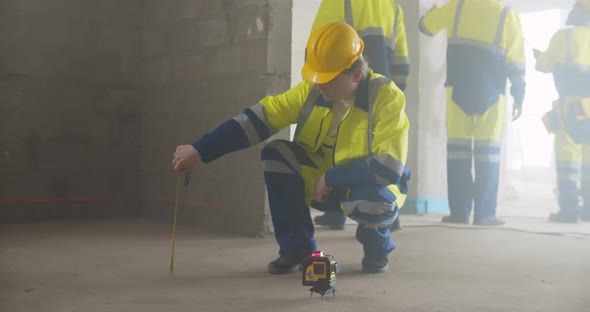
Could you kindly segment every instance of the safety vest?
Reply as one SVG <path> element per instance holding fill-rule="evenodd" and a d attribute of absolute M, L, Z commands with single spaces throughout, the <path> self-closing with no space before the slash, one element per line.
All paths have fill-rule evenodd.
<path fill-rule="evenodd" d="M 395 194 L 399 206 L 403 205 L 409 186 L 409 170 L 405 165 L 407 157 L 409 122 L 404 112 L 405 100 L 404 94 L 388 79 L 369 70 L 368 75 L 359 85 L 354 104 L 349 107 L 339 127 L 334 145 L 333 160 L 333 167 L 349 164 L 356 161 L 361 161 L 366 163 L 375 177 L 375 181 L 381 185 L 386 186 Z M 250 146 L 258 143 L 291 124 L 298 124 L 294 140 L 310 152 L 317 152 L 328 133 L 333 116 L 331 103 L 324 100 L 311 82 L 303 81 L 281 95 L 267 97 L 234 118 L 243 130 Z"/>
<path fill-rule="evenodd" d="M 374 104 L 388 105 L 399 108 L 403 107 L 403 97 L 399 97 L 389 100 L 380 101 L 384 95 L 391 95 L 390 89 L 380 93 L 380 89 L 390 80 L 380 75 L 371 74 L 368 78 L 362 81 L 355 102 L 347 111 L 339 127 L 334 149 L 333 165 L 338 166 L 347 163 L 352 160 L 383 153 L 394 155 L 401 168 L 395 168 L 395 172 L 402 169 L 405 161 L 406 144 L 399 142 L 399 150 L 383 150 L 379 148 L 374 148 L 374 133 L 381 132 L 379 128 L 369 131 L 375 127 L 390 127 L 399 131 L 407 132 L 403 124 L 407 121 L 399 120 L 403 125 L 375 123 Z M 298 119 L 294 140 L 306 147 L 311 151 L 317 151 L 327 135 L 332 118 L 331 109 L 331 103 L 325 101 L 316 88 L 311 88 L 307 96 Z"/>

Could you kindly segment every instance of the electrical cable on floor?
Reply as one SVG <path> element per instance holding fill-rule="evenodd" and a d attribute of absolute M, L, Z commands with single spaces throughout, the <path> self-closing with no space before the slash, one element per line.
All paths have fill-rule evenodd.
<path fill-rule="evenodd" d="M 446 228 L 462 230 L 487 230 L 510 231 L 525 233 L 542 235 L 563 236 L 581 236 L 590 238 L 590 234 L 586 233 L 564 232 L 553 232 L 533 231 L 513 228 L 505 227 L 466 227 L 449 225 L 439 224 L 441 225 L 431 224 L 429 225 L 403 225 L 403 228 Z"/>

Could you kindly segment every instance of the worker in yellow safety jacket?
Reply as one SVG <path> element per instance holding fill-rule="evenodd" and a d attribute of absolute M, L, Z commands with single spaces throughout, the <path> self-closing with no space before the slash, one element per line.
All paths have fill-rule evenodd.
<path fill-rule="evenodd" d="M 390 228 L 395 219 L 408 191 L 409 170 L 406 166 L 409 122 L 404 111 L 405 99 L 403 92 L 391 81 L 371 70 L 362 55 L 364 44 L 354 29 L 345 23 L 335 22 L 322 26 L 311 34 L 306 47 L 307 58 L 302 70 L 304 81 L 282 94 L 264 98 L 235 117 L 227 121 L 192 144 L 178 146 L 172 162 L 175 171 L 180 172 L 202 163 L 208 163 L 228 153 L 249 147 L 263 141 L 292 124 L 297 124 L 294 141 L 280 140 L 271 141 L 262 149 L 261 157 L 276 240 L 279 245 L 279 257 L 268 264 L 269 272 L 275 274 L 293 273 L 301 270 L 301 260 L 317 249 L 309 206 L 327 211 L 341 210 L 349 217 L 358 222 L 356 237 L 363 245 L 364 253 L 362 267 L 365 272 L 385 272 L 388 267 L 388 255 L 395 247 L 390 235 Z"/>
<path fill-rule="evenodd" d="M 406 87 L 410 72 L 410 65 L 404 20 L 404 12 L 397 0 L 322 0 L 318 10 L 312 27 L 312 31 L 330 22 L 345 22 L 354 28 L 362 39 L 365 45 L 363 56 L 368 60 L 371 70 L 393 80 L 403 92 Z M 332 229 L 344 229 L 346 217 L 342 212 L 327 212 L 314 218 L 314 224 L 326 226 Z M 401 229 L 398 218 L 392 227 L 392 231 Z"/>
<path fill-rule="evenodd" d="M 517 119 L 521 114 L 525 91 L 525 65 L 524 40 L 518 14 L 503 2 L 496 0 L 451 0 L 439 8 L 435 7 L 419 20 L 419 29 L 426 35 L 432 36 L 446 29 L 448 39 L 447 54 L 447 153 L 449 216 L 443 217 L 442 222 L 459 223 L 468 223 L 472 208 L 474 212 L 473 225 L 502 225 L 504 221 L 496 217 L 496 212 L 501 142 L 506 105 L 504 96 L 507 78 L 511 81 L 511 93 L 514 99 L 513 120 Z M 475 177 L 471 176 L 473 159 L 475 164 Z"/>
<path fill-rule="evenodd" d="M 570 223 L 578 222 L 580 216 L 586 221 L 590 221 L 590 0 L 577 0 L 566 21 L 567 28 L 560 29 L 554 34 L 546 51 L 542 52 L 535 50 L 535 55 L 537 59 L 536 70 L 553 74 L 555 85 L 559 95 L 559 99 L 553 103 L 553 109 L 542 118 L 547 129 L 555 134 L 555 153 L 559 196 L 558 200 L 560 211 L 549 216 L 550 221 Z M 583 200 L 583 206 L 580 215 L 579 204 L 580 193 Z"/>

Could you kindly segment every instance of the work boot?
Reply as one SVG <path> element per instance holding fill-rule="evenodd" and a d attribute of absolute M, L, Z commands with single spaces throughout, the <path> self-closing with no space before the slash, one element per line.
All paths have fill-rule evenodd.
<path fill-rule="evenodd" d="M 387 257 L 379 257 L 365 256 L 362 261 L 362 267 L 364 272 L 367 273 L 382 273 L 387 271 L 388 269 L 388 261 Z"/>
<path fill-rule="evenodd" d="M 549 219 L 550 222 L 561 223 L 577 223 L 579 218 L 578 217 L 577 213 L 567 213 L 560 210 L 560 211 L 556 213 L 550 214 Z"/>
<path fill-rule="evenodd" d="M 314 217 L 314 224 L 322 226 L 326 226 L 330 229 L 335 230 L 344 230 L 344 225 L 346 218 L 347 217 L 343 214 L 337 213 L 325 213 L 322 215 Z"/>
<path fill-rule="evenodd" d="M 285 255 L 281 255 L 280 257 L 274 260 L 268 264 L 268 269 L 271 274 L 286 274 L 298 272 L 302 269 L 302 264 L 304 257 L 297 257 Z"/>
<path fill-rule="evenodd" d="M 469 224 L 469 220 L 468 217 L 456 217 L 451 214 L 452 215 L 444 216 L 442 217 L 441 222 L 446 223 L 465 224 Z"/>
<path fill-rule="evenodd" d="M 495 217 L 490 217 L 492 218 L 483 218 L 475 220 L 475 218 L 473 224 L 473 225 L 486 226 L 500 226 L 505 224 L 505 221 L 499 218 Z"/>

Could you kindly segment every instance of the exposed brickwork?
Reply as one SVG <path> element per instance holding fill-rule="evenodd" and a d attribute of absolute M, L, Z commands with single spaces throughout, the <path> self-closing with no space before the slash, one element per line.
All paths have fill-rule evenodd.
<path fill-rule="evenodd" d="M 285 91 L 289 85 L 291 1 L 245 1 L 241 0 L 209 1 L 150 1 L 146 1 L 144 40 L 147 76 L 146 101 L 143 111 L 143 132 L 140 182 L 145 201 L 143 207 L 148 215 L 170 221 L 173 205 L 161 200 L 174 198 L 176 175 L 171 172 L 171 157 L 176 145 L 190 143 L 220 123 L 234 116 L 266 95 Z M 223 158 L 194 170 L 191 185 L 181 191 L 181 199 L 194 204 L 182 207 L 179 221 L 183 223 L 208 226 L 226 231 L 255 234 L 263 229 L 265 195 L 262 173 L 259 163 L 259 146 Z M 278 18 L 285 29 L 281 34 L 275 34 L 273 21 Z"/>
<path fill-rule="evenodd" d="M 5 0 L 0 3 L 0 200 L 78 198 L 83 197 L 106 198 L 123 195 L 134 201 L 113 201 L 95 202 L 77 201 L 53 203 L 0 203 L 0 222 L 20 222 L 53 218 L 76 218 L 139 215 L 137 171 L 139 160 L 140 117 L 138 113 L 142 95 L 140 85 L 142 62 L 141 55 L 143 2 L 138 0 L 107 0 L 101 1 L 55 0 Z"/>
<path fill-rule="evenodd" d="M 275 94 L 288 89 L 290 76 L 291 0 L 230 0 L 208 1 L 180 0 L 51 0 L 4 0 L 0 6 L 0 199 L 96 197 L 118 199 L 101 202 L 23 203 L 0 203 L 0 222 L 20 222 L 39 219 L 100 217 L 139 214 L 137 198 L 142 198 L 142 213 L 165 220 L 170 218 L 177 176 L 170 169 L 171 154 L 176 145 L 190 142 L 268 94 Z M 260 147 L 225 157 L 214 163 L 195 170 L 190 187 L 182 190 L 182 200 L 190 202 L 182 211 L 181 223 L 209 226 L 235 232 L 255 234 L 261 231 L 264 220 L 264 185 L 258 160 Z"/>

